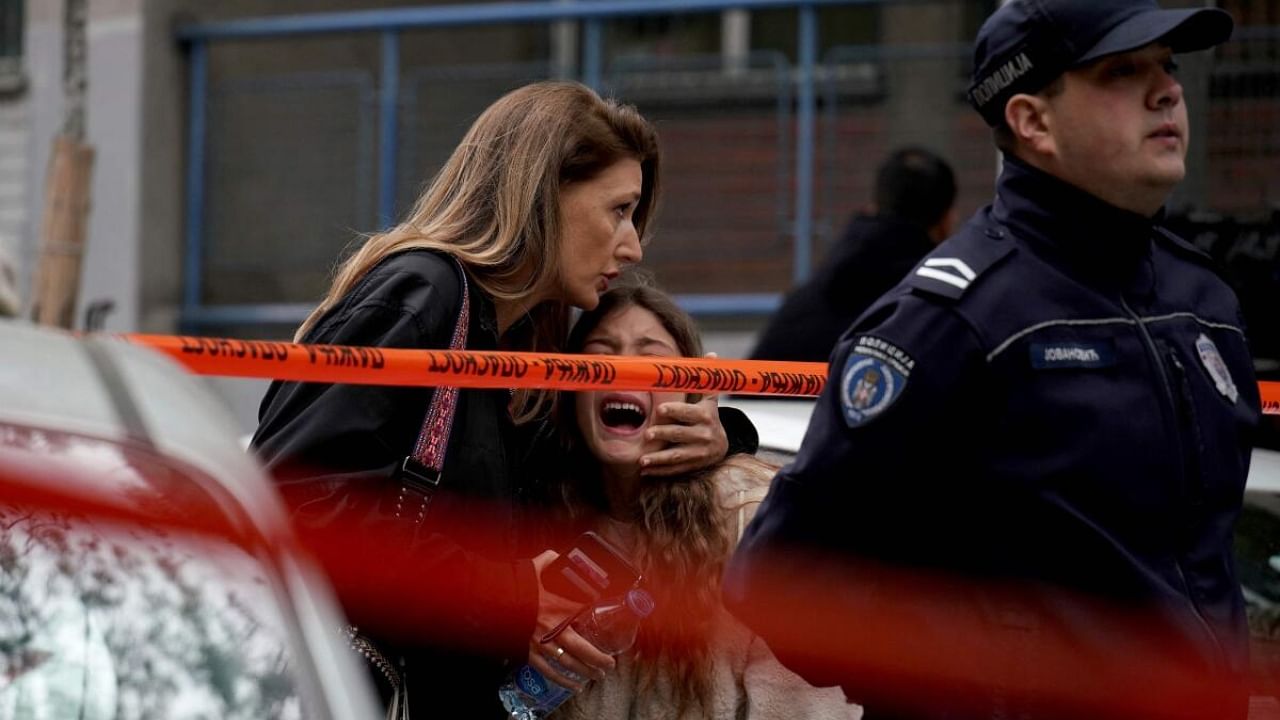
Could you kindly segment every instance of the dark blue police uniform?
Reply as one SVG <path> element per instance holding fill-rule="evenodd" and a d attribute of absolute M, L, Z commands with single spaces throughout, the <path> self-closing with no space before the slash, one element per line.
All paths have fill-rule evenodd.
<path fill-rule="evenodd" d="M 1030 633 L 1020 672 L 1035 672 L 1036 632 L 1053 633 L 1085 658 L 1137 650 L 1176 654 L 1209 673 L 1241 674 L 1247 660 L 1245 617 L 1233 564 L 1232 533 L 1250 461 L 1249 431 L 1259 418 L 1259 399 L 1236 299 L 1198 251 L 1139 215 L 1118 209 L 1007 155 L 995 202 L 922 261 L 899 285 L 868 310 L 841 339 L 831 358 L 831 374 L 797 459 L 780 473 L 726 573 L 725 598 L 731 608 L 764 635 L 781 659 L 816 684 L 842 683 L 853 700 L 875 696 L 874 689 L 790 649 L 777 615 L 802 614 L 812 598 L 779 590 L 778 578 L 801 581 L 805 563 L 779 568 L 775 560 L 797 550 L 897 567 L 941 572 L 976 582 L 1017 583 L 1020 627 Z M 983 608 L 982 591 L 956 590 L 952 620 L 972 616 L 999 626 L 1001 614 Z M 1109 607 L 1130 609 L 1145 622 L 1141 631 L 1104 612 L 1087 611 L 1067 598 L 1105 599 Z M 921 622 L 916 640 L 946 647 L 945 629 Z M 754 602 L 767 595 L 775 601 L 765 619 Z M 851 584 L 875 583 L 874 577 L 852 575 Z M 859 617 L 843 618 L 856 637 Z"/>

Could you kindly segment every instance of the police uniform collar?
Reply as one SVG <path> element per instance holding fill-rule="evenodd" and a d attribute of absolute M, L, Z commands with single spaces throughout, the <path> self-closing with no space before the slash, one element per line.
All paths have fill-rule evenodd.
<path fill-rule="evenodd" d="M 1086 267 L 1110 274 L 1114 271 L 1122 274 L 1149 255 L 1155 225 L 1164 214 L 1148 217 L 1111 205 L 1077 187 L 1034 167 L 1007 153 L 998 185 L 994 214 L 995 219 L 1008 227 L 1013 234 L 1035 244 L 1051 246 L 1061 254 L 1079 259 Z"/>

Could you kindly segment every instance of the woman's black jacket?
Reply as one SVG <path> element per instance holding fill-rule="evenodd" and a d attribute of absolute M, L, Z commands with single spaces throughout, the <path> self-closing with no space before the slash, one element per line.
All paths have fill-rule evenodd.
<path fill-rule="evenodd" d="M 263 400 L 252 447 L 276 479 L 301 529 L 320 547 L 341 549 L 356 557 L 333 572 L 339 595 L 351 622 L 374 637 L 389 653 L 406 656 L 410 705 L 417 715 L 481 717 L 501 715 L 495 692 L 507 664 L 525 658 L 536 616 L 537 588 L 532 561 L 517 559 L 518 475 L 513 469 L 521 453 L 509 413 L 508 390 L 461 390 L 440 484 L 424 523 L 396 515 L 398 481 L 393 475 L 415 443 L 434 390 L 430 388 L 324 384 L 274 381 Z M 423 250 L 398 253 L 379 263 L 304 336 L 307 343 L 393 348 L 447 348 L 459 313 L 462 288 L 459 268 L 449 257 Z M 468 350 L 496 350 L 498 333 L 493 302 L 471 282 Z"/>

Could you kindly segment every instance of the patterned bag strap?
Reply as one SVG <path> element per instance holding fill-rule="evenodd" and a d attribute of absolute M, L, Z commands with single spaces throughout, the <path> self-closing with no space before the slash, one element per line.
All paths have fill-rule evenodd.
<path fill-rule="evenodd" d="M 459 388 L 455 386 L 441 386 L 436 388 L 411 455 L 405 457 L 397 474 L 400 484 L 396 508 L 396 516 L 414 515 L 415 524 L 423 523 L 432 496 L 442 480 L 444 459 L 450 436 L 457 404 Z M 452 350 L 465 350 L 470 317 L 469 288 L 466 273 L 456 258 L 452 258 L 458 268 L 461 279 L 461 305 L 449 347 Z"/>

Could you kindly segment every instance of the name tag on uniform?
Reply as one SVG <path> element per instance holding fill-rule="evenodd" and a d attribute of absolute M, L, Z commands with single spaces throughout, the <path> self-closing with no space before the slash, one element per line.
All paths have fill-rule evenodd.
<path fill-rule="evenodd" d="M 1039 369 L 1091 369 L 1109 367 L 1115 364 L 1116 360 L 1115 348 L 1111 342 L 1093 342 L 1035 343 L 1030 345 L 1030 359 L 1033 367 Z"/>

